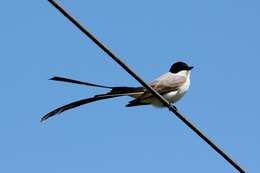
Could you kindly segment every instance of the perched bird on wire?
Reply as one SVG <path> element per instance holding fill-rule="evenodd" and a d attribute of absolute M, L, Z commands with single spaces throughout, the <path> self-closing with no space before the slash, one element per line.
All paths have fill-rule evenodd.
<path fill-rule="evenodd" d="M 156 107 L 163 107 L 163 104 L 148 91 L 143 87 L 113 87 L 84 82 L 66 78 L 56 76 L 50 79 L 51 80 L 71 83 L 97 87 L 110 89 L 110 91 L 104 94 L 95 95 L 94 97 L 84 99 L 77 101 L 71 103 L 58 108 L 50 112 L 42 117 L 40 121 L 44 121 L 53 116 L 61 113 L 65 111 L 82 105 L 100 100 L 106 99 L 123 96 L 129 96 L 133 98 L 126 106 L 129 107 L 144 105 L 152 105 Z M 189 88 L 190 84 L 190 77 L 192 66 L 188 66 L 185 62 L 175 62 L 171 67 L 169 71 L 152 81 L 149 85 L 165 98 L 165 99 L 171 103 L 175 103 L 182 98 Z"/>

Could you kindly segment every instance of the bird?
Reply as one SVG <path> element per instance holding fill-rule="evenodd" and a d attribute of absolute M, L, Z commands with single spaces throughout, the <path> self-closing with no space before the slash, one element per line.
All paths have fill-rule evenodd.
<path fill-rule="evenodd" d="M 124 96 L 129 96 L 134 98 L 126 104 L 126 107 L 131 107 L 145 105 L 151 105 L 155 107 L 163 107 L 165 106 L 144 87 L 134 87 L 120 86 L 114 87 L 84 82 L 76 80 L 57 76 L 53 76 L 50 80 L 70 83 L 90 86 L 95 87 L 110 89 L 110 91 L 106 93 L 96 95 L 92 97 L 80 100 L 67 104 L 52 111 L 48 113 L 41 118 L 41 123 L 49 118 L 59 114 L 63 112 L 77 107 L 86 104 L 100 100 Z M 191 69 L 193 69 L 193 66 L 189 66 L 185 62 L 179 61 L 172 64 L 168 72 L 163 74 L 151 82 L 150 81 L 149 85 L 166 99 L 170 103 L 175 103 L 181 99 L 185 94 L 188 90 L 190 86 L 190 79 Z"/>

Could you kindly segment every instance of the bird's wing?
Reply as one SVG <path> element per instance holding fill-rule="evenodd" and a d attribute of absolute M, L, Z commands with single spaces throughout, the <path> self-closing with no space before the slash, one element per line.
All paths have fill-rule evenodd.
<path fill-rule="evenodd" d="M 152 82 L 151 81 L 150 86 L 158 92 L 158 93 L 163 94 L 171 91 L 175 91 L 179 89 L 178 88 L 186 82 L 186 78 L 183 76 L 170 73 L 166 73 L 158 78 Z M 142 100 L 150 97 L 153 96 L 150 92 L 146 90 L 142 95 L 137 98 L 138 100 Z"/>

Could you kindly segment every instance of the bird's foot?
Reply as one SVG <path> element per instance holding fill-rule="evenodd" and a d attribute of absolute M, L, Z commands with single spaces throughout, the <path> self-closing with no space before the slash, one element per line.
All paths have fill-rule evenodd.
<path fill-rule="evenodd" d="M 170 111 L 171 110 L 173 110 L 178 111 L 177 107 L 172 104 L 169 106 Z"/>

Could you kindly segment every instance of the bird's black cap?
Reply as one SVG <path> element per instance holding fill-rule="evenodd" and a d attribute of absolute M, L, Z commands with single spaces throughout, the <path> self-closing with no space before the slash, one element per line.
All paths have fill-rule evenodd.
<path fill-rule="evenodd" d="M 186 70 L 190 70 L 194 67 L 190 66 L 189 67 L 186 63 L 179 61 L 181 62 L 177 62 L 172 65 L 169 71 L 173 73 L 178 73 L 179 71 Z"/>

